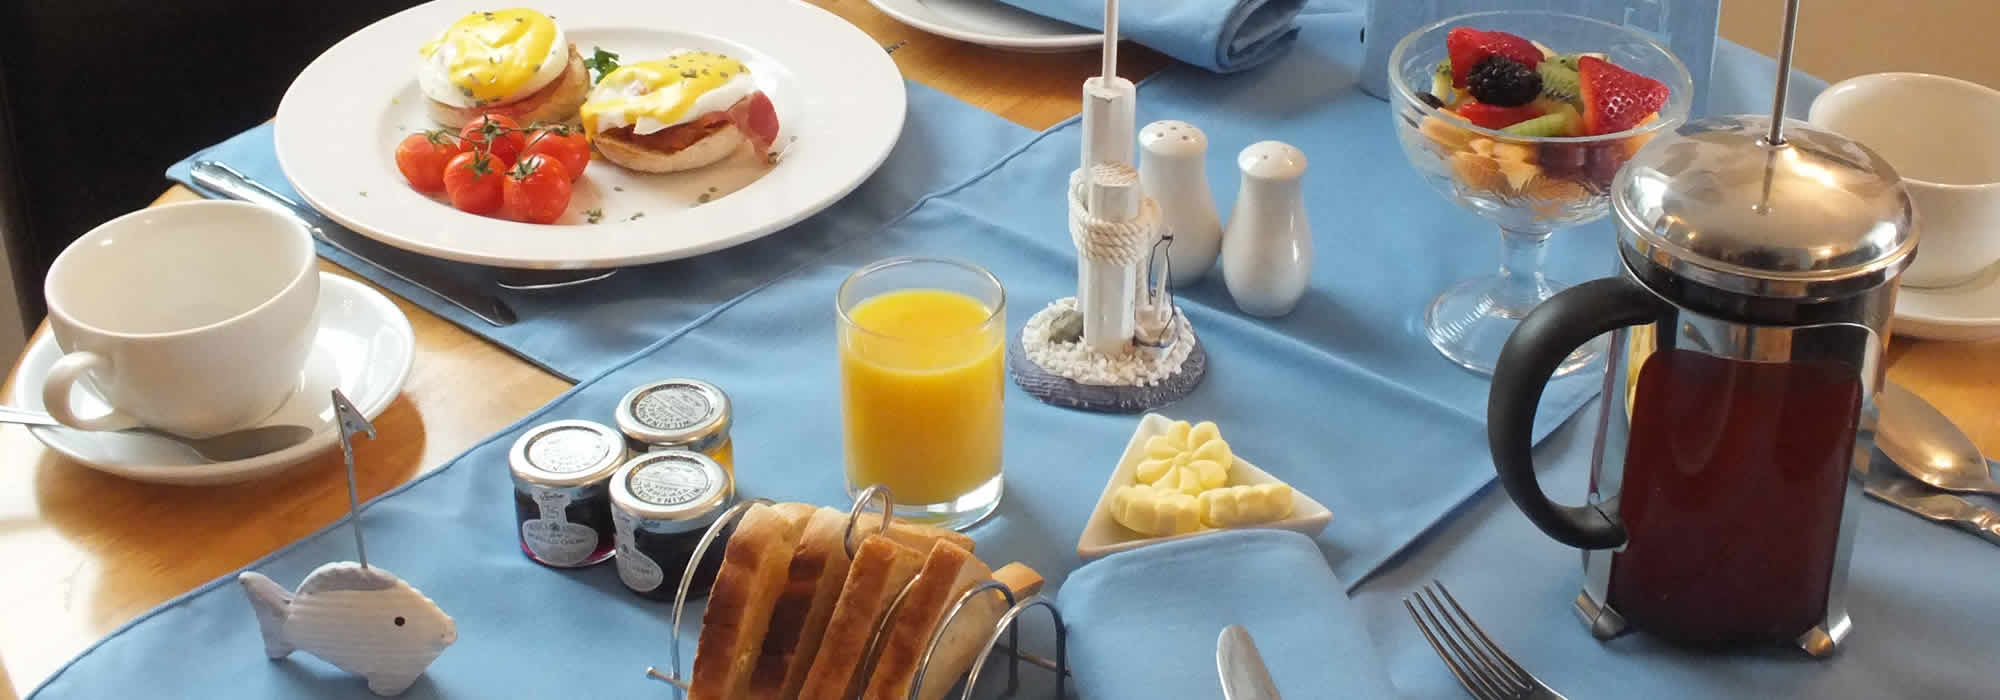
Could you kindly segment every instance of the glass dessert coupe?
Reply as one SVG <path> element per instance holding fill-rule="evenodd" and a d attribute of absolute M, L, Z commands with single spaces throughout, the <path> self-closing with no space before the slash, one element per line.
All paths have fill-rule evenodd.
<path fill-rule="evenodd" d="M 1500 11 L 1461 15 L 1421 28 L 1399 42 L 1389 60 L 1392 118 L 1408 159 L 1439 191 L 1500 227 L 1503 253 L 1499 273 L 1463 282 L 1446 290 L 1427 308 L 1425 330 L 1430 341 L 1445 357 L 1471 370 L 1490 375 L 1503 345 L 1522 316 L 1566 285 L 1548 280 L 1542 269 L 1548 241 L 1557 230 L 1597 220 L 1609 211 L 1609 188 L 1616 171 L 1654 135 L 1677 127 L 1688 115 L 1693 88 L 1689 71 L 1667 48 L 1640 31 L 1587 18 L 1541 11 Z M 1476 101 L 1464 86 L 1454 88 L 1448 37 L 1458 28 L 1504 33 L 1532 41 L 1550 61 L 1573 70 L 1544 81 L 1540 74 L 1515 82 L 1495 67 L 1472 76 L 1489 96 L 1519 91 L 1502 82 L 1546 84 L 1533 103 L 1513 109 L 1548 112 L 1551 119 L 1501 128 L 1520 115 L 1482 118 L 1496 128 L 1481 127 L 1445 109 Z M 1594 110 L 1586 86 L 1576 90 L 1579 62 L 1608 61 L 1616 70 L 1591 66 L 1593 77 L 1630 72 L 1664 85 L 1668 95 L 1655 114 L 1615 116 L 1629 102 L 1616 79 L 1599 78 Z M 1601 341 L 1581 347 L 1558 368 L 1558 375 L 1581 368 L 1601 353 Z M 1589 134 L 1638 119 L 1641 123 L 1609 133 L 1574 136 L 1539 136 L 1535 133 Z M 1461 33 L 1459 62 L 1482 62 L 1468 49 Z M 1433 100 L 1434 89 L 1452 93 Z"/>

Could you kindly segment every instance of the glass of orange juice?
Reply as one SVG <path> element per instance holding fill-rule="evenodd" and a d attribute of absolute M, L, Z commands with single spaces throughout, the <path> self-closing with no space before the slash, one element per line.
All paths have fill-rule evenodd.
<path fill-rule="evenodd" d="M 952 528 L 965 528 L 992 513 L 1002 494 L 1005 292 L 997 278 L 978 265 L 947 259 L 900 257 L 875 262 L 852 273 L 840 287 L 836 302 L 842 377 L 846 484 L 851 496 L 872 485 L 887 486 L 894 498 L 897 516 Z"/>

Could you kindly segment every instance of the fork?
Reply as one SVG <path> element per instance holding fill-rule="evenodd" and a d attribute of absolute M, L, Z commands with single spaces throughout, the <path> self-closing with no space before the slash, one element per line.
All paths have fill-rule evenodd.
<path fill-rule="evenodd" d="M 1428 642 L 1471 696 L 1479 700 L 1567 700 L 1563 696 L 1529 673 L 1493 641 L 1459 604 L 1441 582 L 1434 580 L 1413 595 L 1403 598 L 1404 606 Z"/>

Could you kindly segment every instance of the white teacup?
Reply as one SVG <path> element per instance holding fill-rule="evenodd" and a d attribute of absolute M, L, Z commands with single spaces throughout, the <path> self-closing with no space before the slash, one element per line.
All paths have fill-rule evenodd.
<path fill-rule="evenodd" d="M 1889 162 L 1903 178 L 1916 209 L 1920 240 L 1915 259 L 1902 275 L 1904 285 L 1916 287 L 1944 287 L 1967 282 L 2000 260 L 2000 130 L 2000 91 L 1959 79 L 1920 73 L 1879 73 L 1852 78 L 1830 86 L 1811 104 L 1810 122 L 1865 144 Z"/>
<path fill-rule="evenodd" d="M 50 328 L 64 355 L 49 369 L 43 389 L 44 406 L 60 423 L 83 430 L 118 430 L 142 426 L 199 438 L 253 425 L 275 411 L 297 387 L 315 335 L 319 277 L 312 238 L 303 224 L 284 214 L 243 202 L 197 201 L 137 211 L 106 222 L 77 239 L 54 261 L 45 282 Z M 81 416 L 72 411 L 71 394 L 86 377 L 112 410 L 104 415 Z"/>

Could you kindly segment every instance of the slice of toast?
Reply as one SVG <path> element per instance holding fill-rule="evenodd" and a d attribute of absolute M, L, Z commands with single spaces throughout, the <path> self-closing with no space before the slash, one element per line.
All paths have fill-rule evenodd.
<path fill-rule="evenodd" d="M 780 700 L 796 697 L 818 649 L 851 564 L 843 542 L 847 521 L 846 513 L 829 508 L 817 508 L 809 517 L 799 544 L 790 563 L 787 582 L 775 605 L 761 655 L 752 674 L 749 698 Z"/>
<path fill-rule="evenodd" d="M 964 548 L 941 540 L 932 549 L 921 571 L 889 621 L 881 639 L 876 663 L 870 671 L 864 700 L 906 700 L 919 663 L 941 618 L 965 591 L 991 577 L 991 570 Z M 932 692 L 931 687 L 925 687 L 926 694 Z"/>
<path fill-rule="evenodd" d="M 782 509 L 758 504 L 744 512 L 728 542 L 723 561 L 709 597 L 690 680 L 690 700 L 743 700 L 747 695 L 751 673 L 762 647 L 774 606 L 787 580 L 788 568 L 805 526 L 799 509 Z"/>
<path fill-rule="evenodd" d="M 800 543 L 790 565 L 786 587 L 776 603 L 761 655 L 752 676 L 749 697 L 758 700 L 790 700 L 797 697 L 821 646 L 851 565 L 844 544 L 848 519 L 847 512 L 821 507 L 811 511 Z M 887 538 L 924 553 L 939 539 L 970 542 L 969 538 L 951 530 L 893 520 Z M 856 524 L 858 533 L 874 532 L 881 517 L 874 516 Z"/>
<path fill-rule="evenodd" d="M 859 684 L 868 644 L 885 612 L 922 568 L 926 557 L 919 551 L 883 536 L 868 536 L 858 548 L 824 633 L 822 641 L 797 696 L 801 700 L 850 700 Z"/>
<path fill-rule="evenodd" d="M 1007 609 L 1006 599 L 997 593 L 989 593 L 974 600 L 955 618 L 939 640 L 930 665 L 926 669 L 920 700 L 938 700 L 946 695 L 970 668 L 973 662 L 985 649 L 985 645 L 1000 617 Z M 1044 580 L 1035 570 L 1016 561 L 994 571 L 991 578 L 1008 587 L 1015 595 L 1016 600 L 1023 600 L 1040 592 Z M 959 596 L 952 596 L 943 610 L 948 613 Z M 906 691 L 900 697 L 907 698 Z"/>
<path fill-rule="evenodd" d="M 974 541 L 969 537 L 956 531 L 929 525 L 914 523 L 894 518 L 885 534 L 891 539 L 924 553 L 928 553 L 936 541 L 945 540 L 969 552 L 976 552 Z M 855 537 L 880 533 L 881 516 L 877 513 L 869 512 L 860 514 L 855 527 Z"/>

